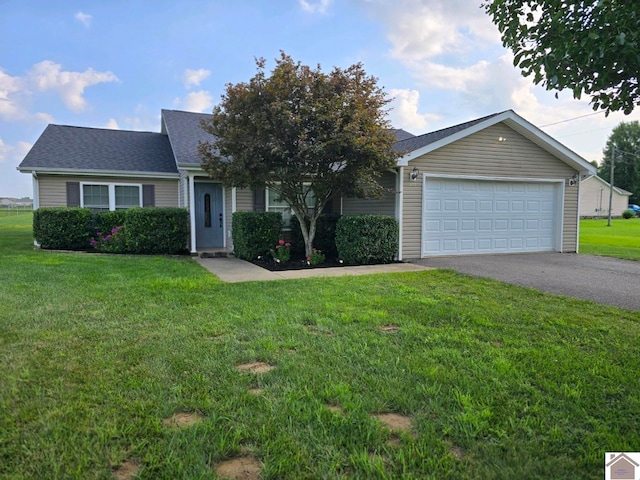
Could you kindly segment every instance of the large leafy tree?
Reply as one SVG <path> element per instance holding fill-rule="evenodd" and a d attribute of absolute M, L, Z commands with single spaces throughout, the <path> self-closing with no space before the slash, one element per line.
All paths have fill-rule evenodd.
<path fill-rule="evenodd" d="M 640 92 L 638 84 L 638 73 L 640 69 L 640 2 L 633 0 L 492 0 L 482 4 L 500 30 L 503 44 L 514 52 L 514 64 L 520 68 L 524 76 L 533 75 L 533 81 L 549 90 L 571 89 L 575 98 L 580 98 L 582 94 L 590 95 L 594 110 L 603 109 L 607 114 L 613 111 L 622 111 L 628 114 L 640 103 Z"/>
<path fill-rule="evenodd" d="M 396 157 L 391 148 L 394 138 L 388 129 L 385 106 L 389 101 L 373 76 L 367 76 L 361 64 L 356 64 L 344 69 L 336 68 L 325 74 L 319 66 L 312 68 L 303 65 L 282 52 L 270 76 L 265 73 L 265 59 L 257 59 L 257 74 L 246 83 L 228 84 L 220 104 L 214 108 L 211 119 L 203 123 L 203 128 L 215 137 L 215 141 L 201 144 L 199 150 L 205 170 L 212 176 L 222 179 L 227 186 L 259 188 L 267 187 L 277 193 L 278 200 L 288 203 L 299 220 L 307 257 L 311 254 L 317 219 L 333 195 L 362 196 L 377 196 L 383 192 L 377 181 L 381 173 L 394 167 Z"/>
<path fill-rule="evenodd" d="M 616 126 L 613 130 L 607 141 L 603 156 L 603 160 L 599 172 L 599 176 L 605 180 L 610 181 L 612 152 L 614 156 L 614 185 L 634 193 L 630 198 L 631 203 L 640 203 L 640 123 L 637 121 L 630 122 L 623 122 Z"/>

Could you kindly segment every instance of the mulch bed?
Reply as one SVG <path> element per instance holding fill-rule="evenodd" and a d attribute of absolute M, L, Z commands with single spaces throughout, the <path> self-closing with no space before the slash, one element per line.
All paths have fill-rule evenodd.
<path fill-rule="evenodd" d="M 321 264 L 313 266 L 309 265 L 306 260 L 300 259 L 293 259 L 283 263 L 278 263 L 270 258 L 266 259 L 262 258 L 263 259 L 255 259 L 250 262 L 254 264 L 270 271 L 302 270 L 335 267 L 341 267 L 346 266 L 335 259 L 332 260 L 328 259 Z"/>
<path fill-rule="evenodd" d="M 343 267 L 348 266 L 342 263 L 337 259 L 327 259 L 321 264 L 313 266 L 309 265 L 306 260 L 300 259 L 292 259 L 287 262 L 282 263 L 275 262 L 271 257 L 265 258 L 254 259 L 250 262 L 258 266 L 271 271 L 301 270 L 338 267 Z M 394 261 L 389 263 L 404 263 L 402 262 Z"/>

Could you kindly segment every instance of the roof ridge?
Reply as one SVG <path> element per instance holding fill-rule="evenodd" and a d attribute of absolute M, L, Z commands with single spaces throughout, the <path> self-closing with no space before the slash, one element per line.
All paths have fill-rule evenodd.
<path fill-rule="evenodd" d="M 148 133 L 152 134 L 165 135 L 160 132 L 142 130 L 116 129 L 104 127 L 93 127 L 87 126 L 69 125 L 49 123 L 48 126 L 56 127 L 69 128 L 92 130 L 109 131 L 115 132 L 138 133 Z"/>

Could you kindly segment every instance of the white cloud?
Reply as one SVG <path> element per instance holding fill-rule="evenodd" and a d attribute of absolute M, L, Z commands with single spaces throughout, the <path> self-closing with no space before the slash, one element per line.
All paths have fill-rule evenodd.
<path fill-rule="evenodd" d="M 0 117 L 9 120 L 13 120 L 18 119 L 26 115 L 26 111 L 21 105 L 18 97 L 20 93 L 24 88 L 22 80 L 18 77 L 13 77 L 0 70 Z"/>
<path fill-rule="evenodd" d="M 120 128 L 116 119 L 112 118 L 111 117 L 105 125 L 104 128 L 110 129 L 119 130 Z"/>
<path fill-rule="evenodd" d="M 304 11 L 311 13 L 326 13 L 332 1 L 333 0 L 318 0 L 314 1 L 308 0 L 299 0 L 299 4 Z"/>
<path fill-rule="evenodd" d="M 80 11 L 79 11 L 75 14 L 74 18 L 81 23 L 87 28 L 89 28 L 91 24 L 92 19 L 92 15 L 86 14 Z"/>
<path fill-rule="evenodd" d="M 203 113 L 212 110 L 213 106 L 213 97 L 210 92 L 203 90 L 189 93 L 184 99 L 178 98 L 174 100 L 174 107 L 187 111 Z"/>
<path fill-rule="evenodd" d="M 183 76 L 184 86 L 188 89 L 192 87 L 199 86 L 201 82 L 211 75 L 211 71 L 204 69 L 200 69 L 196 70 L 186 69 Z"/>
<path fill-rule="evenodd" d="M 83 72 L 63 71 L 61 65 L 48 60 L 35 64 L 28 74 L 29 81 L 40 91 L 53 90 L 59 94 L 64 104 L 72 111 L 77 112 L 84 110 L 86 107 L 86 101 L 83 96 L 85 89 L 90 86 L 102 83 L 114 82 L 119 80 L 111 71 L 103 72 L 98 72 L 90 68 Z"/>
<path fill-rule="evenodd" d="M 477 3 L 466 0 L 399 0 L 392 2 L 381 0 L 360 0 L 362 6 L 387 26 L 387 35 L 392 45 L 391 56 L 405 62 L 427 59 L 450 53 L 460 54 L 464 52 L 473 52 L 480 46 L 499 43 L 499 34 L 497 29 Z"/>
<path fill-rule="evenodd" d="M 416 134 L 421 134 L 428 131 L 429 120 L 438 120 L 439 116 L 432 114 L 422 114 L 418 112 L 419 106 L 420 93 L 416 90 L 402 89 L 391 89 L 389 93 L 394 98 L 390 104 L 392 108 L 390 113 L 391 123 L 394 128 L 402 128 Z"/>
<path fill-rule="evenodd" d="M 30 149 L 32 145 L 26 142 L 19 141 L 15 146 L 5 144 L 0 137 L 0 164 L 6 161 L 11 164 L 15 163 L 15 167 L 22 161 Z"/>

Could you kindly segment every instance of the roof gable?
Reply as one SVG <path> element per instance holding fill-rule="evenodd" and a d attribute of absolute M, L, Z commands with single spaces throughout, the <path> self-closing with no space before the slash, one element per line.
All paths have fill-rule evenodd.
<path fill-rule="evenodd" d="M 167 136 L 158 133 L 55 125 L 49 124 L 17 168 L 21 171 L 107 172 L 178 174 Z"/>
<path fill-rule="evenodd" d="M 518 115 L 512 109 L 503 112 L 494 114 L 444 129 L 398 142 L 394 146 L 394 151 L 407 152 L 398 161 L 398 166 L 407 166 L 410 161 L 496 124 L 503 123 L 557 158 L 578 171 L 592 174 L 596 174 L 596 169 L 589 162 L 536 127 Z"/>
<path fill-rule="evenodd" d="M 202 160 L 198 153 L 198 147 L 199 143 L 211 142 L 215 140 L 214 137 L 201 128 L 201 121 L 211 119 L 211 114 L 208 114 L 162 109 L 162 131 L 167 133 L 175 158 L 175 160 L 179 167 L 200 167 Z"/>
<path fill-rule="evenodd" d="M 597 181 L 607 188 L 610 188 L 610 183 L 606 181 L 600 177 L 596 175 L 592 175 L 581 181 L 583 182 L 583 183 L 587 181 Z M 613 190 L 620 195 L 626 196 L 630 196 L 634 194 L 621 188 L 613 186 Z"/>

